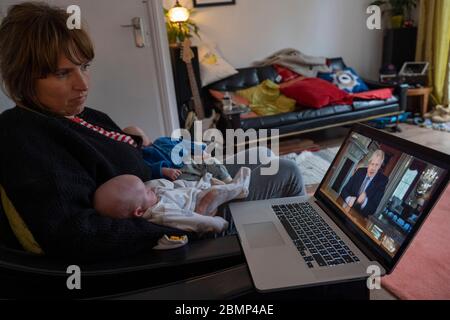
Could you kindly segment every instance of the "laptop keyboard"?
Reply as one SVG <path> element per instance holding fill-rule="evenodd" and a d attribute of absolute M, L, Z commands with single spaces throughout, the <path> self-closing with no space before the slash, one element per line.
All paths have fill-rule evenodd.
<path fill-rule="evenodd" d="M 343 264 L 355 263 L 360 261 L 359 259 L 330 227 L 308 202 L 303 203 L 282 205 L 276 205 L 272 206 L 275 213 L 292 239 L 298 250 L 309 268 L 337 266 Z"/>

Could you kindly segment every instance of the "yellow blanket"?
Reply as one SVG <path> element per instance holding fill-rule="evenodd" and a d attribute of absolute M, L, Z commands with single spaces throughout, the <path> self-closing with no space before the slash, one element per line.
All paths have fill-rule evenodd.
<path fill-rule="evenodd" d="M 240 90 L 235 93 L 245 98 L 250 102 L 250 106 L 251 110 L 260 116 L 268 116 L 282 113 L 293 112 L 296 106 L 296 101 L 285 96 L 280 93 L 279 85 L 270 80 L 266 80 L 259 85 L 245 90 Z"/>

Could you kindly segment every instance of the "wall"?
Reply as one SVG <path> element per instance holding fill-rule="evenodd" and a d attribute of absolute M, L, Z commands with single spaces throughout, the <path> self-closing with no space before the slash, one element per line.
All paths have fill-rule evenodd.
<path fill-rule="evenodd" d="M 133 125 L 140 126 L 152 138 L 170 134 L 172 130 L 165 128 L 165 123 L 162 115 L 161 98 L 158 90 L 159 80 L 156 74 L 156 64 L 152 49 L 153 43 L 147 38 L 147 48 L 140 49 L 135 46 L 132 29 L 120 26 L 130 24 L 133 17 L 141 17 L 148 22 L 146 5 L 140 0 L 94 0 L 48 0 L 49 3 L 63 7 L 73 4 L 81 6 L 82 19 L 87 22 L 88 29 L 95 46 L 96 56 L 91 68 L 91 85 L 87 105 L 105 112 L 122 127 Z M 8 107 L 13 106 L 12 102 L 0 93 L 0 112 Z M 22 2 L 15 0 L 0 0 L 4 11 L 10 4 Z"/>
<path fill-rule="evenodd" d="M 367 29 L 366 24 L 367 17 L 366 10 L 372 0 L 237 0 L 236 5 L 196 9 L 193 18 L 198 24 L 202 32 L 210 39 L 217 43 L 225 58 L 236 67 L 249 66 L 252 62 L 265 58 L 280 49 L 290 47 L 295 48 L 307 54 L 330 57 L 342 56 L 348 65 L 352 66 L 363 76 L 376 79 L 381 65 L 382 49 L 382 31 L 372 31 Z M 173 0 L 162 0 L 165 6 L 169 8 Z M 181 2 L 189 6 L 191 0 L 186 0 Z"/>

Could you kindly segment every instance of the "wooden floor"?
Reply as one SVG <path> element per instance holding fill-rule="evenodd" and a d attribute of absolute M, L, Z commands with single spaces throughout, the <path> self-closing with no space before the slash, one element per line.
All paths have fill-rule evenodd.
<path fill-rule="evenodd" d="M 318 150 L 333 147 L 340 146 L 343 142 L 350 128 L 339 127 L 318 132 L 306 134 L 289 139 L 281 140 L 280 145 L 280 154 L 299 153 L 306 150 Z M 400 124 L 401 133 L 395 133 L 394 135 L 437 150 L 445 153 L 450 154 L 450 133 L 423 128 L 417 126 L 405 124 Z"/>

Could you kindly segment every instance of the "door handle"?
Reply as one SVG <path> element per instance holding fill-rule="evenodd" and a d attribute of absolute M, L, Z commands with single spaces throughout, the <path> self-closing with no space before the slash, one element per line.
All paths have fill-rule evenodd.
<path fill-rule="evenodd" d="M 133 28 L 134 35 L 136 46 L 139 48 L 144 48 L 145 46 L 145 34 L 143 20 L 141 17 L 134 17 L 132 20 L 132 24 L 130 25 L 121 25 L 121 27 L 128 28 Z"/>

